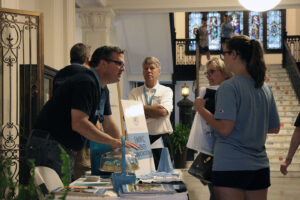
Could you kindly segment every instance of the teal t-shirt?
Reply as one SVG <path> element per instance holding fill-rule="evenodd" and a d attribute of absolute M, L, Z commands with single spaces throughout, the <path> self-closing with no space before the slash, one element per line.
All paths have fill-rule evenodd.
<path fill-rule="evenodd" d="M 255 82 L 252 78 L 238 75 L 224 82 L 218 89 L 216 97 L 216 110 L 214 115 L 215 119 L 219 119 L 234 120 L 234 127 L 231 133 L 225 137 L 215 131 L 216 141 L 214 148 L 214 156 L 213 171 L 227 171 L 250 170 L 256 170 L 269 167 L 269 161 L 266 153 L 265 144 L 268 129 L 279 127 L 280 123 L 278 112 L 271 89 L 265 84 L 260 88 L 254 88 Z"/>

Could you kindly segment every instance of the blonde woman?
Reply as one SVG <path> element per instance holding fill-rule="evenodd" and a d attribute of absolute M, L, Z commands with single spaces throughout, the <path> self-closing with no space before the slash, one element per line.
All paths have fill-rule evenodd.
<path fill-rule="evenodd" d="M 226 71 L 225 68 L 224 62 L 218 58 L 214 57 L 206 63 L 206 69 L 205 75 L 209 83 L 209 87 L 204 87 L 200 88 L 200 98 L 208 98 L 206 104 L 206 108 L 212 113 L 214 113 L 215 107 L 215 93 L 220 84 L 224 81 L 230 78 L 232 74 Z M 196 115 L 196 118 L 199 117 L 201 122 L 199 125 L 198 123 L 196 128 L 197 132 L 196 135 L 191 135 L 188 142 L 187 147 L 195 150 L 209 155 L 213 155 L 214 136 L 212 134 L 212 129 L 202 117 Z M 209 183 L 208 182 L 208 186 L 210 191 L 210 200 L 214 200 L 213 184 Z M 208 181 L 202 180 L 201 181 L 205 186 Z M 194 127 L 197 124 L 193 124 Z M 198 143 L 200 140 L 201 144 Z"/>

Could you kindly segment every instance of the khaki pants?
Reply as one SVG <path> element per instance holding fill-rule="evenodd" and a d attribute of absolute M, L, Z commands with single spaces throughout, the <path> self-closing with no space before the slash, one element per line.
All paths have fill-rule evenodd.
<path fill-rule="evenodd" d="M 79 178 L 83 175 L 84 175 L 86 171 L 90 171 L 91 170 L 90 153 L 90 148 L 86 146 L 81 150 L 82 151 L 76 152 L 75 157 L 74 174 L 74 178 L 75 180 Z"/>

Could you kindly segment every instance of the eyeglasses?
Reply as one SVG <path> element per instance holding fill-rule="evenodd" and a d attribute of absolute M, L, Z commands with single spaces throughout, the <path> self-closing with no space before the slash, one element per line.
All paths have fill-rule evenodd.
<path fill-rule="evenodd" d="M 233 52 L 231 51 L 223 51 L 220 55 L 220 57 L 223 61 L 224 59 L 224 58 L 227 52 L 229 54 Z"/>
<path fill-rule="evenodd" d="M 123 62 L 110 59 L 104 59 L 109 62 L 113 62 L 120 67 L 120 68 L 125 66 L 125 62 L 124 64 Z"/>
<path fill-rule="evenodd" d="M 206 76 L 214 74 L 215 70 L 216 72 L 217 70 L 212 69 L 210 70 L 206 70 L 208 71 L 204 72 L 204 76 L 205 74 Z"/>

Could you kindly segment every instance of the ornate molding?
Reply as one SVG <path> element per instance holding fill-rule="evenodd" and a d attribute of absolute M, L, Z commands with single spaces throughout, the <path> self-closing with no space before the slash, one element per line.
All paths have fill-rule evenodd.
<path fill-rule="evenodd" d="M 115 12 L 111 9 L 97 8 L 90 9 L 92 8 L 87 9 L 85 8 L 79 8 L 75 10 L 79 15 L 81 19 L 82 24 L 82 28 L 85 29 L 97 30 L 110 29 L 111 21 L 115 16 Z"/>

